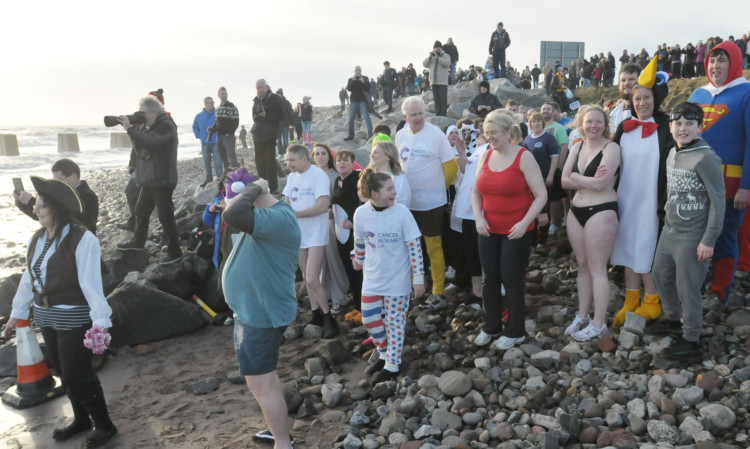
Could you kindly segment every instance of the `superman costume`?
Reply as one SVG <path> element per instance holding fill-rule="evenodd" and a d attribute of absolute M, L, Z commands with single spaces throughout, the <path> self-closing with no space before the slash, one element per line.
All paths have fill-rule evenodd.
<path fill-rule="evenodd" d="M 742 77 L 741 52 L 736 43 L 725 41 L 712 49 L 706 57 L 704 64 L 708 74 L 710 55 L 718 50 L 723 50 L 729 55 L 730 65 L 725 85 L 717 86 L 712 82 L 709 74 L 709 84 L 696 90 L 688 100 L 700 104 L 704 110 L 703 132 L 702 137 L 714 148 L 716 153 L 722 159 L 727 202 L 722 233 L 716 243 L 713 260 L 713 276 L 708 294 L 714 294 L 726 305 L 731 289 L 738 256 L 738 230 L 743 219 L 744 211 L 733 208 L 734 199 L 738 189 L 750 189 L 750 140 L 748 134 L 750 130 L 750 82 Z"/>

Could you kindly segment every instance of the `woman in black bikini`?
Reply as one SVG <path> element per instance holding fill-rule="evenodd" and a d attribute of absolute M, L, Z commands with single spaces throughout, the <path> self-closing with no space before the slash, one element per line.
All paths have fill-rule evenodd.
<path fill-rule="evenodd" d="M 577 114 L 575 125 L 583 135 L 583 141 L 572 148 L 562 174 L 562 188 L 576 190 L 567 219 L 568 236 L 578 263 L 578 283 L 579 310 L 572 324 L 564 332 L 580 342 L 601 336 L 607 332 L 605 320 L 610 294 L 610 288 L 607 267 L 618 226 L 618 206 L 615 186 L 620 164 L 620 146 L 610 140 L 608 116 L 599 105 L 590 105 Z M 592 320 L 588 315 L 592 299 L 594 304 L 594 315 Z"/>

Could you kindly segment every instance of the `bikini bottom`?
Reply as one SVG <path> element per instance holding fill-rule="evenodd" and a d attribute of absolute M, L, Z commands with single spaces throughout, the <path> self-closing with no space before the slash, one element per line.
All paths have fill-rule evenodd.
<path fill-rule="evenodd" d="M 583 228 L 588 220 L 597 213 L 610 210 L 615 211 L 619 221 L 619 210 L 617 201 L 613 201 L 590 206 L 579 207 L 570 205 L 570 211 Z"/>

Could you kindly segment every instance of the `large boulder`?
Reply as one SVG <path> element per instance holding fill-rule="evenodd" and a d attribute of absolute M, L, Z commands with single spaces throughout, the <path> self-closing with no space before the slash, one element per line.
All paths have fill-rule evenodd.
<path fill-rule="evenodd" d="M 455 125 L 457 121 L 456 119 L 442 116 L 426 116 L 426 121 L 438 127 L 442 130 L 446 129 L 450 125 Z"/>
<path fill-rule="evenodd" d="M 195 294 L 214 311 L 218 313 L 227 312 L 229 308 L 225 301 L 223 293 L 219 290 L 218 285 L 220 274 L 218 270 L 214 268 L 211 272 L 210 276 L 206 280 L 195 285 Z"/>
<path fill-rule="evenodd" d="M 447 97 L 449 105 L 456 103 L 470 102 L 478 93 L 478 89 L 476 90 L 465 89 L 455 88 L 449 88 Z"/>
<path fill-rule="evenodd" d="M 448 118 L 460 119 L 468 116 L 467 112 L 471 112 L 469 110 L 470 102 L 463 102 L 459 103 L 454 103 L 450 105 L 447 111 Z"/>
<path fill-rule="evenodd" d="M 103 262 L 105 266 L 102 277 L 104 290 L 104 294 L 107 295 L 113 291 L 115 287 L 122 282 L 127 274 L 134 271 L 141 272 L 145 270 L 148 265 L 150 254 L 150 248 L 146 248 L 135 251 L 120 251 L 113 249 L 103 253 Z"/>
<path fill-rule="evenodd" d="M 113 313 L 112 318 L 113 326 L 110 332 L 112 336 L 112 347 L 130 346 L 156 341 L 185 334 L 206 325 L 209 321 L 206 314 L 193 302 L 188 302 L 167 293 L 137 284 L 123 283 L 114 290 L 107 298 Z"/>
<path fill-rule="evenodd" d="M 156 285 L 159 289 L 172 295 L 182 298 L 190 298 L 193 293 L 195 285 L 204 282 L 210 278 L 211 269 L 210 262 L 196 256 L 194 252 L 184 251 L 181 262 L 164 265 L 156 264 L 149 265 L 144 272 L 144 278 Z"/>
<path fill-rule="evenodd" d="M 0 316 L 10 316 L 12 308 L 12 302 L 18 287 L 22 274 L 18 273 L 15 273 L 0 281 Z"/>

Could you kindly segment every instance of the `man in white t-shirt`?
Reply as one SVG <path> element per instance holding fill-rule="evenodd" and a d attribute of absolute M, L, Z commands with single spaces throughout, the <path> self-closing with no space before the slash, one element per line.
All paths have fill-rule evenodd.
<path fill-rule="evenodd" d="M 641 69 L 638 64 L 629 63 L 622 66 L 619 75 L 619 82 L 618 86 L 621 99 L 617 104 L 610 112 L 610 132 L 614 134 L 619 124 L 623 121 L 631 117 L 630 106 L 630 96 L 633 87 L 636 83 L 640 74 Z"/>
<path fill-rule="evenodd" d="M 402 167 L 407 176 L 411 190 L 410 208 L 424 238 L 431 266 L 432 282 L 432 294 L 421 307 L 433 309 L 442 308 L 445 304 L 444 292 L 445 266 L 441 240 L 444 207 L 447 202 L 446 189 L 453 181 L 458 169 L 458 164 L 448 139 L 439 128 L 425 121 L 425 104 L 421 98 L 414 96 L 406 99 L 402 104 L 402 112 L 407 125 L 396 134 L 395 143 L 399 149 Z"/>
<path fill-rule="evenodd" d="M 308 324 L 315 324 L 324 328 L 323 338 L 331 338 L 338 335 L 338 326 L 329 309 L 327 294 L 320 281 L 320 276 L 325 253 L 325 248 L 328 243 L 328 213 L 330 201 L 330 180 L 327 174 L 317 167 L 311 164 L 308 150 L 305 146 L 296 144 L 288 147 L 286 155 L 287 163 L 291 171 L 283 193 L 295 212 L 302 233 L 298 264 L 305 280 L 312 311 L 312 317 Z"/>

